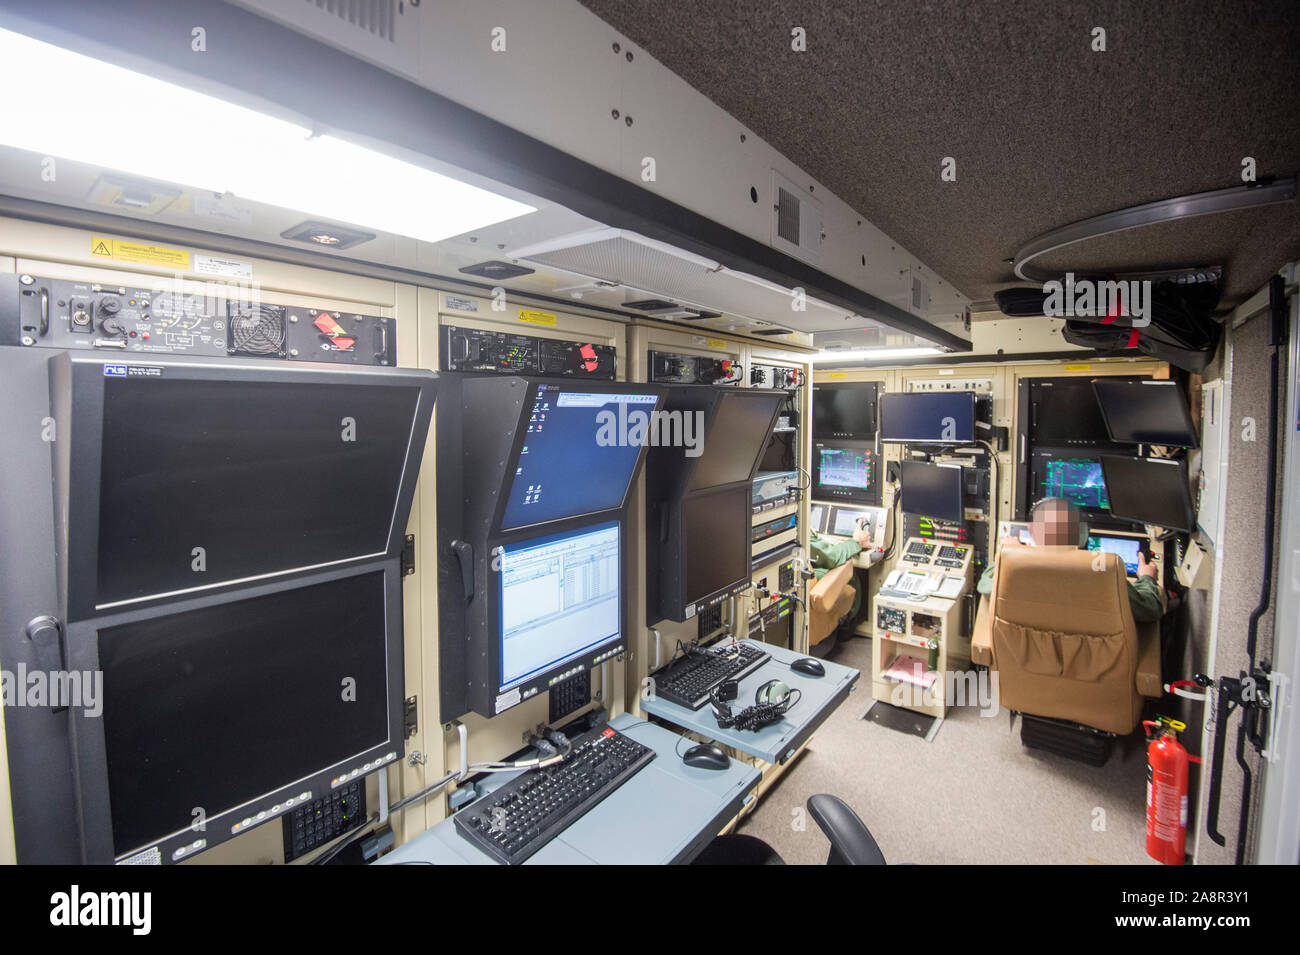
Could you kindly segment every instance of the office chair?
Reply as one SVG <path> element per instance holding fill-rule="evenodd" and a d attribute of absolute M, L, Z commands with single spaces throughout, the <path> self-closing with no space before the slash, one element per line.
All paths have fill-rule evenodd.
<path fill-rule="evenodd" d="M 885 865 L 886 861 L 867 827 L 845 802 L 834 795 L 818 794 L 809 798 L 806 808 L 831 843 L 826 865 Z M 784 865 L 784 861 L 769 844 L 758 838 L 742 834 L 717 836 L 694 861 L 694 865 Z"/>
<path fill-rule="evenodd" d="M 809 641 L 815 655 L 824 655 L 822 651 L 828 651 L 834 647 L 835 641 L 831 638 L 836 634 L 840 619 L 852 608 L 855 592 L 852 585 L 854 566 L 851 561 L 826 572 L 809 591 Z M 817 646 L 828 640 L 824 648 Z"/>

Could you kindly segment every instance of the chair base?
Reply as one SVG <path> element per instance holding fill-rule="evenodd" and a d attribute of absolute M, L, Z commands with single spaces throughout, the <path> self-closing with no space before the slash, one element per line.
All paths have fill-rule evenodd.
<path fill-rule="evenodd" d="M 1113 736 L 1085 726 L 1021 713 L 1021 742 L 1026 747 L 1052 753 L 1095 767 L 1103 766 L 1109 760 L 1113 747 Z"/>

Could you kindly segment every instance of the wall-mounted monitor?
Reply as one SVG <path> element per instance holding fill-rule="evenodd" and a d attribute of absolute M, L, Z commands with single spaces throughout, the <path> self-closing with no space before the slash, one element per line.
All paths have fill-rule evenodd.
<path fill-rule="evenodd" d="M 880 382 L 835 382 L 815 384 L 812 389 L 812 425 L 814 438 L 874 441 L 877 428 L 877 406 Z"/>
<path fill-rule="evenodd" d="M 1111 440 L 1124 444 L 1141 444 L 1185 448 L 1198 448 L 1198 439 L 1187 401 L 1180 386 L 1176 382 L 1167 380 L 1152 380 L 1133 382 L 1100 378 L 1092 383 Z"/>
<path fill-rule="evenodd" d="M 624 386 L 587 382 L 568 385 L 543 383 L 531 384 L 507 478 L 500 529 L 511 530 L 622 507 L 645 448 L 658 421 L 654 414 L 661 397 L 656 391 L 628 392 Z"/>
<path fill-rule="evenodd" d="M 817 500 L 837 502 L 851 502 L 874 505 L 880 504 L 879 457 L 870 443 L 845 441 L 816 441 L 813 446 L 812 475 L 812 495 Z"/>
<path fill-rule="evenodd" d="M 1042 462 L 1039 499 L 1049 497 L 1065 499 L 1077 507 L 1086 511 L 1103 511 L 1110 508 L 1104 477 L 1099 459 L 1070 457 L 1060 458 L 1048 456 Z"/>
<path fill-rule="evenodd" d="M 748 585 L 750 576 L 750 502 L 744 485 L 690 494 L 684 499 L 682 511 L 685 561 L 685 586 L 681 603 L 685 606 L 703 603 L 730 593 L 736 588 Z M 743 534 L 736 533 L 737 526 L 743 529 Z"/>
<path fill-rule="evenodd" d="M 906 460 L 902 462 L 901 476 L 902 508 L 904 512 L 939 520 L 962 521 L 964 517 L 962 502 L 964 486 L 961 467 Z"/>
<path fill-rule="evenodd" d="M 102 714 L 76 714 L 77 773 L 84 838 L 84 862 L 176 862 L 331 793 L 340 784 L 396 761 L 402 755 L 402 621 L 398 561 L 258 587 L 237 600 L 215 595 L 70 624 L 68 637 L 70 668 L 102 672 Z"/>
<path fill-rule="evenodd" d="M 895 443 L 938 444 L 969 444 L 975 441 L 975 410 L 976 396 L 971 392 L 922 393 L 885 394 L 880 397 L 880 441 Z"/>
<path fill-rule="evenodd" d="M 53 359 L 52 396 L 60 437 L 57 475 L 67 497 L 69 614 L 74 620 L 164 597 L 175 597 L 358 561 L 397 555 L 400 551 L 435 394 L 436 376 L 420 370 L 287 367 L 229 362 L 213 365 L 176 358 L 148 360 L 61 355 Z"/>
<path fill-rule="evenodd" d="M 718 390 L 716 409 L 707 420 L 707 429 L 702 436 L 698 458 L 691 471 L 687 486 L 687 490 L 696 490 L 752 480 L 781 406 L 787 397 L 784 393 L 766 390 L 725 388 Z M 670 392 L 665 405 L 665 412 L 671 416 L 674 410 L 674 395 Z M 689 463 L 691 449 L 683 448 Z"/>
<path fill-rule="evenodd" d="M 1111 512 L 1115 517 L 1174 530 L 1189 531 L 1194 527 L 1195 519 L 1186 463 L 1167 459 L 1103 455 L 1101 461 L 1111 504 Z"/>

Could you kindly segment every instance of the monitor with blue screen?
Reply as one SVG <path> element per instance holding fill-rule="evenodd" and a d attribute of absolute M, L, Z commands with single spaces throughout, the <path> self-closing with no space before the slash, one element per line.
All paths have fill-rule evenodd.
<path fill-rule="evenodd" d="M 513 689 L 566 664 L 590 663 L 587 657 L 620 638 L 620 525 L 618 520 L 499 546 L 499 692 Z"/>
<path fill-rule="evenodd" d="M 1087 550 L 1114 554 L 1123 562 L 1127 574 L 1132 575 L 1137 573 L 1142 543 L 1140 539 L 1120 536 L 1093 534 L 1088 537 L 1087 544 Z"/>
<path fill-rule="evenodd" d="M 1100 462 L 1094 459 L 1051 459 L 1046 462 L 1046 472 L 1044 480 L 1043 496 L 1062 498 L 1081 508 L 1090 509 L 1109 509 L 1109 502 Z"/>
<path fill-rule="evenodd" d="M 650 422 L 659 400 L 658 395 L 602 391 L 597 388 L 538 384 L 531 396 L 527 423 L 506 498 L 501 529 L 510 530 L 621 507 L 649 433 Z"/>

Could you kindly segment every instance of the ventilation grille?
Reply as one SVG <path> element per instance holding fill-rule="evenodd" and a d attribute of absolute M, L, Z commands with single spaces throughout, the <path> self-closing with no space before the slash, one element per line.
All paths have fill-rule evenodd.
<path fill-rule="evenodd" d="M 231 354 L 259 356 L 282 354 L 286 334 L 283 309 L 279 306 L 242 304 L 237 306 L 232 305 L 229 324 L 230 348 Z"/>
<path fill-rule="evenodd" d="M 390 42 L 394 42 L 398 0 L 305 0 L 323 13 L 330 14 L 349 25 Z"/>
<path fill-rule="evenodd" d="M 918 277 L 913 276 L 911 291 L 911 306 L 913 311 L 922 315 L 928 313 L 930 305 L 930 296 L 928 284 Z"/>
<path fill-rule="evenodd" d="M 783 188 L 778 186 L 777 193 L 777 232 L 779 237 L 794 245 L 800 245 L 800 222 L 801 202 L 800 197 Z"/>

